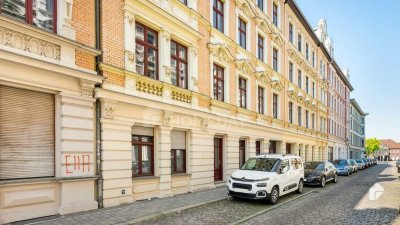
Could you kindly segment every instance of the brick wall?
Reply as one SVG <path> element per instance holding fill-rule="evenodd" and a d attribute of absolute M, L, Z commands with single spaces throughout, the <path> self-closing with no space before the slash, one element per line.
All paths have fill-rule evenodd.
<path fill-rule="evenodd" d="M 95 70 L 95 57 L 89 54 L 76 50 L 75 53 L 76 65 L 79 67 L 90 70 Z"/>

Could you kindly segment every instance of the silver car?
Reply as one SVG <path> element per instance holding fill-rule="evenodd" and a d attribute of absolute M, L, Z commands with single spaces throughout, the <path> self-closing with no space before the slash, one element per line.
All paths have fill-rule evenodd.
<path fill-rule="evenodd" d="M 396 166 L 399 174 L 400 172 L 400 158 L 398 161 L 397 159 Z"/>

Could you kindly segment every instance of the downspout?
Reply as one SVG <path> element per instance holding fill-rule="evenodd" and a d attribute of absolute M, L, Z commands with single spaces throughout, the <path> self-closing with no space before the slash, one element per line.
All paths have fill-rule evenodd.
<path fill-rule="evenodd" d="M 101 102 L 97 97 L 96 102 L 96 154 L 97 158 L 96 165 L 96 171 L 98 176 L 97 185 L 98 208 L 103 208 L 103 182 L 101 162 L 102 162 L 101 149 L 102 149 L 101 140 L 101 125 L 100 121 L 101 117 Z M 96 49 L 101 50 L 101 36 L 100 38 L 101 32 L 100 22 L 101 16 L 101 0 L 95 0 L 95 33 Z M 101 76 L 102 74 L 99 68 L 99 64 L 102 60 L 102 53 L 96 57 L 96 69 L 97 73 Z M 101 88 L 101 83 L 95 84 L 95 88 Z"/>

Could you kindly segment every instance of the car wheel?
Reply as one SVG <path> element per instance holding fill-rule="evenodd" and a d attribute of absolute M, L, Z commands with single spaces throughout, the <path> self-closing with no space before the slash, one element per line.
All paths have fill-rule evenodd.
<path fill-rule="evenodd" d="M 303 193 L 304 183 L 302 179 L 299 181 L 297 192 L 296 190 L 297 195 L 298 194 L 299 194 Z"/>
<path fill-rule="evenodd" d="M 321 182 L 320 186 L 323 187 L 326 185 L 326 179 L 324 175 L 321 180 Z"/>
<path fill-rule="evenodd" d="M 272 204 L 276 204 L 278 202 L 279 198 L 279 188 L 276 186 L 274 186 L 271 191 L 270 197 L 269 198 L 269 202 Z"/>
<path fill-rule="evenodd" d="M 350 175 L 350 171 L 348 171 L 346 176 L 349 176 Z"/>
<path fill-rule="evenodd" d="M 336 183 L 337 183 L 338 179 L 338 175 L 336 174 L 335 173 L 333 182 Z"/>

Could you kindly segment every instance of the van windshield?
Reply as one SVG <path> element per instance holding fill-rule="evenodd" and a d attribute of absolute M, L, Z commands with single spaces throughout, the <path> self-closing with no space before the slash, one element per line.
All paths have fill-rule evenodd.
<path fill-rule="evenodd" d="M 245 164 L 241 167 L 241 170 L 247 170 L 264 171 L 269 172 L 273 169 L 275 164 L 279 161 L 279 159 L 271 158 L 252 158 L 248 160 L 247 160 Z"/>

